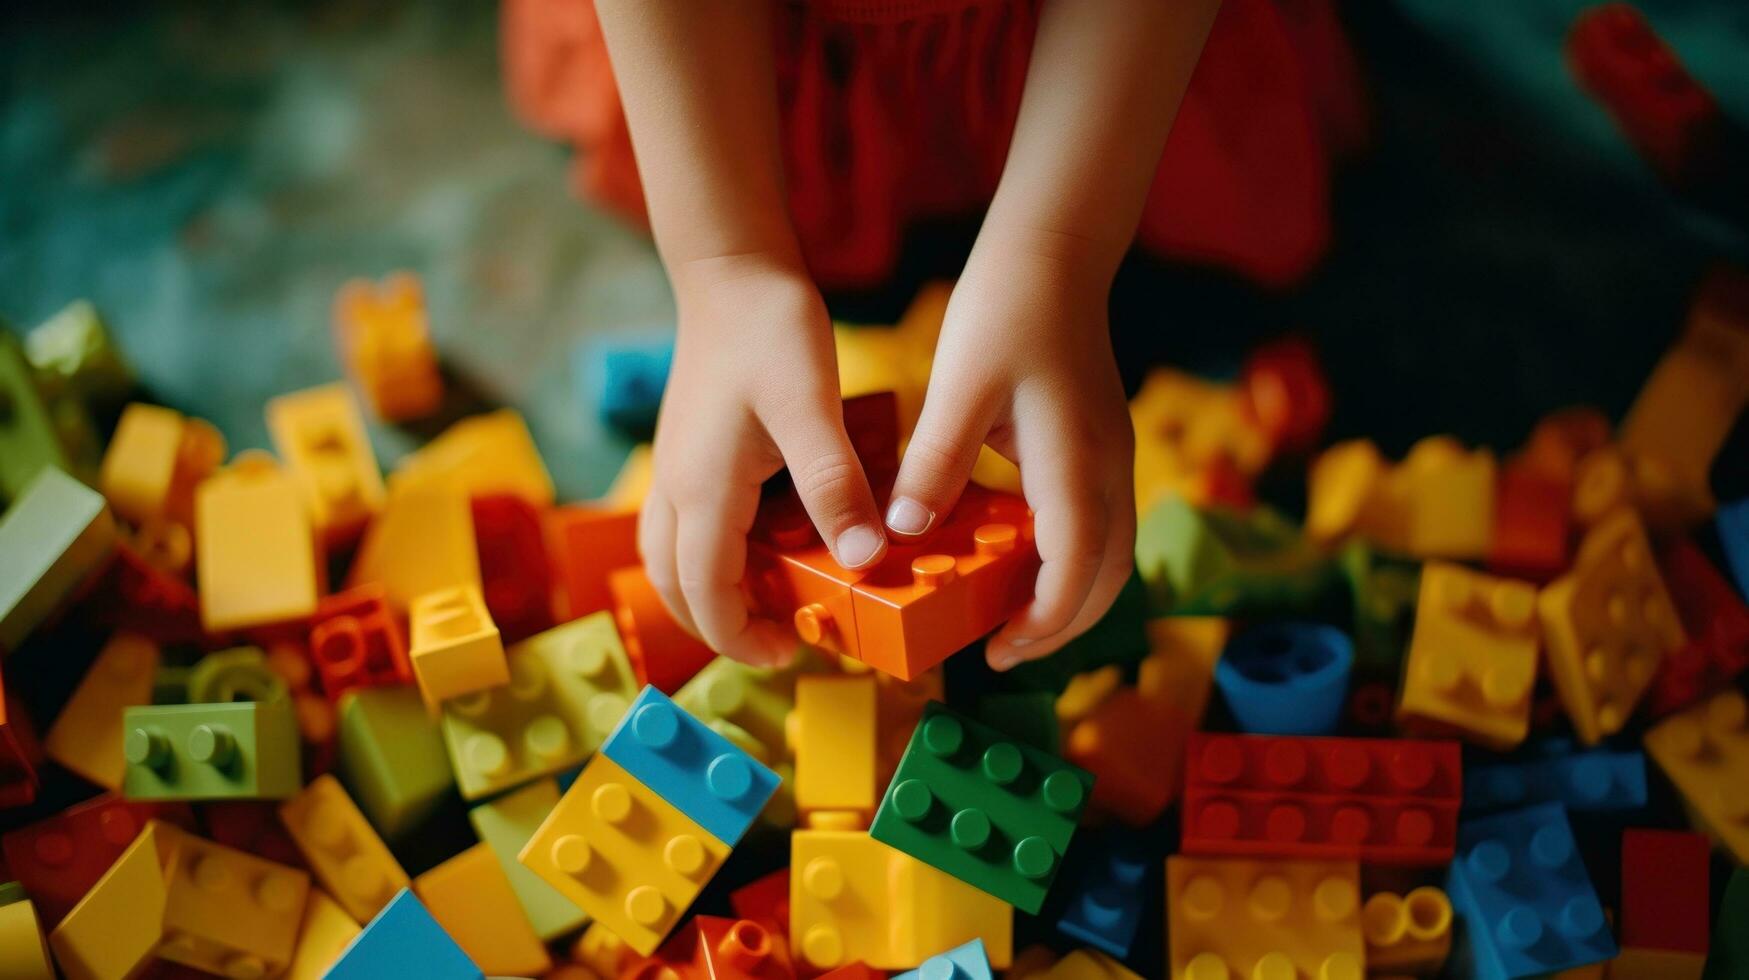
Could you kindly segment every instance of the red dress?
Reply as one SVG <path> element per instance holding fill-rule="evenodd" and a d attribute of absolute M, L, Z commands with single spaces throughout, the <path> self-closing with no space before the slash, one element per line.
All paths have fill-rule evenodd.
<path fill-rule="evenodd" d="M 778 82 L 790 211 L 811 270 L 824 287 L 875 285 L 891 272 L 904 231 L 915 219 L 980 213 L 995 190 L 1015 122 L 1035 26 L 1035 2 L 1028 0 L 813 0 L 782 5 L 778 23 Z M 1225 267 L 1271 287 L 1290 284 L 1310 271 L 1329 240 L 1329 177 L 1332 159 L 1365 141 L 1367 117 L 1354 62 L 1329 0 L 1224 0 L 1159 164 L 1138 233 L 1138 244 L 1165 257 Z M 592 0 L 507 0 L 502 39 L 512 105 L 531 127 L 576 145 L 575 184 L 586 197 L 643 223 L 644 205 L 625 120 Z"/>

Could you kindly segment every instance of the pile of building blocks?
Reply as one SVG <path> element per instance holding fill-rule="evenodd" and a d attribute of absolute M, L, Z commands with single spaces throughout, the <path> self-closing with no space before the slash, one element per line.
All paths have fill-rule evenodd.
<path fill-rule="evenodd" d="M 384 471 L 372 426 L 429 418 L 444 398 L 421 289 L 411 275 L 347 285 L 334 305 L 342 381 L 278 396 L 264 407 L 271 447 L 232 447 L 212 424 L 134 398 L 132 372 L 95 309 L 78 303 L 22 339 L 0 331 L 0 979 L 233 977 L 614 980 L 994 980 L 1593 976 L 1730 980 L 1749 976 L 1749 487 L 1714 484 L 1714 457 L 1739 451 L 1749 387 L 1749 279 L 1720 271 L 1700 289 L 1687 326 L 1618 426 L 1588 408 L 1553 412 L 1509 452 L 1431 436 L 1394 462 L 1365 440 L 1320 444 L 1333 399 L 1311 345 L 1293 338 L 1260 347 L 1234 382 L 1157 373 L 1137 395 L 1138 568 L 1103 621 L 1055 655 L 1000 675 L 985 666 L 980 640 L 1028 602 L 1039 566 L 1030 512 L 1009 464 L 993 457 L 933 534 L 854 574 L 835 565 L 783 474 L 767 485 L 750 533 L 744 590 L 751 611 L 794 628 L 797 656 L 782 667 L 754 668 L 717 656 L 671 617 L 639 563 L 636 528 L 650 454 L 635 450 L 607 497 L 561 502 L 523 419 L 508 407 L 460 419 Z M 888 493 L 921 402 L 946 293 L 932 286 L 897 328 L 838 327 L 845 425 L 879 498 Z M 646 429 L 666 376 L 665 356 L 609 357 L 603 416 Z M 1309 490 L 1303 522 L 1259 500 L 1259 477 L 1300 464 Z M 1614 13 L 1585 27 L 1586 72 L 1607 96 L 1611 67 L 1589 48 L 1633 27 Z"/>

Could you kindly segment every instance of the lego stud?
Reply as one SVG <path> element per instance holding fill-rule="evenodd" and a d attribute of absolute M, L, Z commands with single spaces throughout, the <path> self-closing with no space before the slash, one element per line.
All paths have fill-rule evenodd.
<path fill-rule="evenodd" d="M 617 825 L 623 822 L 629 817 L 632 807 L 632 799 L 627 789 L 618 783 L 606 783 L 595 788 L 590 799 L 590 810 L 596 818 L 610 825 Z"/>
<path fill-rule="evenodd" d="M 1348 952 L 1336 952 L 1326 957 L 1319 967 L 1316 980 L 1363 980 L 1365 972 L 1359 958 Z"/>
<path fill-rule="evenodd" d="M 651 703 L 639 709 L 633 719 L 632 732 L 639 744 L 655 750 L 660 750 L 671 745 L 679 735 L 679 721 L 675 708 L 663 703 Z"/>
<path fill-rule="evenodd" d="M 1497 940 L 1503 946 L 1510 949 L 1528 949 L 1540 941 L 1543 933 L 1542 923 L 1534 911 L 1522 905 L 1513 907 L 1500 919 L 1496 927 Z"/>
<path fill-rule="evenodd" d="M 588 843 L 582 836 L 574 834 L 565 834 L 555 839 L 549 849 L 549 858 L 555 868 L 570 877 L 578 877 L 585 873 L 591 863 L 592 851 Z"/>
<path fill-rule="evenodd" d="M 940 588 L 956 580 L 955 561 L 950 555 L 931 554 L 917 557 L 912 563 L 911 568 L 914 584 L 921 588 Z"/>
<path fill-rule="evenodd" d="M 1567 772 L 1564 790 L 1574 799 L 1595 804 L 1605 802 L 1615 789 L 1612 768 L 1607 759 L 1588 755 L 1575 759 L 1572 766 Z"/>
<path fill-rule="evenodd" d="M 1254 966 L 1249 980 L 1298 980 L 1298 972 L 1290 957 L 1279 951 L 1273 951 L 1263 955 Z"/>
<path fill-rule="evenodd" d="M 204 891 L 215 892 L 227 889 L 231 881 L 231 872 L 225 861 L 218 855 L 209 854 L 196 856 L 189 876 L 196 887 Z"/>
<path fill-rule="evenodd" d="M 1338 787 L 1345 790 L 1353 790 L 1361 786 L 1370 778 L 1372 771 L 1372 759 L 1366 747 L 1351 743 L 1338 743 L 1330 746 L 1324 760 L 1324 769 L 1329 779 Z"/>
<path fill-rule="evenodd" d="M 1388 764 L 1388 772 L 1393 783 L 1402 790 L 1411 792 L 1425 790 L 1432 784 L 1437 771 L 1433 756 L 1417 745 L 1393 749 Z"/>
<path fill-rule="evenodd" d="M 60 867 L 71 861 L 74 855 L 73 841 L 70 835 L 56 831 L 47 831 L 37 836 L 32 842 L 32 854 L 37 862 L 49 867 Z"/>
<path fill-rule="evenodd" d="M 1199 874 L 1186 883 L 1182 897 L 1184 914 L 1192 921 L 1207 922 L 1213 920 L 1220 914 L 1225 902 L 1225 889 L 1216 877 Z"/>
<path fill-rule="evenodd" d="M 1407 928 L 1409 935 L 1419 941 L 1434 940 L 1450 931 L 1454 913 L 1449 897 L 1441 889 L 1431 886 L 1421 886 L 1411 891 L 1404 898 L 1407 915 Z"/>
<path fill-rule="evenodd" d="M 586 706 L 586 714 L 590 727 L 593 731 L 604 735 L 612 730 L 620 721 L 629 707 L 629 703 L 623 695 L 615 693 L 599 693 L 590 697 Z"/>
<path fill-rule="evenodd" d="M 744 798 L 753 788 L 753 773 L 746 760 L 740 756 L 724 753 L 711 761 L 706 770 L 705 783 L 712 796 L 725 801 L 735 801 Z"/>
<path fill-rule="evenodd" d="M 100 836 L 107 842 L 117 845 L 124 845 L 133 841 L 138 835 L 142 827 L 141 822 L 130 811 L 116 807 L 102 809 L 97 822 Z"/>
<path fill-rule="evenodd" d="M 362 627 L 356 617 L 340 616 L 322 623 L 313 630 L 311 636 L 311 648 L 314 658 L 327 668 L 326 672 L 342 680 L 348 680 L 359 674 L 364 666 L 364 654 L 367 648 Z"/>
<path fill-rule="evenodd" d="M 664 847 L 663 855 L 666 866 L 683 877 L 695 879 L 705 867 L 707 856 L 704 846 L 698 837 L 690 834 L 680 834 L 670 839 Z"/>
<path fill-rule="evenodd" d="M 606 649 L 600 644 L 585 636 L 579 636 L 574 638 L 564 646 L 561 656 L 561 660 L 567 672 L 586 678 L 598 678 L 610 667 L 611 660 Z"/>
<path fill-rule="evenodd" d="M 770 937 L 766 930 L 757 923 L 747 920 L 738 920 L 730 926 L 716 947 L 719 956 L 737 969 L 751 973 L 771 955 L 772 949 Z"/>
<path fill-rule="evenodd" d="M 924 962 L 917 972 L 918 980 L 969 980 L 968 974 L 963 971 L 950 959 L 943 955 L 937 955 Z"/>
<path fill-rule="evenodd" d="M 1265 874 L 1254 883 L 1247 898 L 1247 909 L 1252 918 L 1266 922 L 1280 921 L 1292 907 L 1293 893 L 1290 884 L 1279 875 Z"/>
<path fill-rule="evenodd" d="M 1222 784 L 1233 782 L 1243 774 L 1245 761 L 1242 748 L 1235 740 L 1228 738 L 1213 738 L 1205 741 L 1199 762 L 1199 767 L 1204 779 L 1213 783 Z"/>
<path fill-rule="evenodd" d="M 1304 744 L 1296 741 L 1276 741 L 1269 744 L 1264 752 L 1263 777 L 1271 784 L 1284 787 L 1297 785 L 1305 779 L 1309 765 L 1309 757 Z"/>
<path fill-rule="evenodd" d="M 1493 590 L 1489 597 L 1489 612 L 1502 627 L 1513 630 L 1522 630 L 1532 625 L 1536 608 L 1536 591 L 1526 583 L 1511 582 L 1501 585 Z"/>
<path fill-rule="evenodd" d="M 827 607 L 820 603 L 810 603 L 798 609 L 793 618 L 794 624 L 798 637 L 805 643 L 812 645 L 820 645 L 833 630 L 833 618 Z"/>
<path fill-rule="evenodd" d="M 1015 845 L 1012 855 L 1012 867 L 1016 874 L 1031 880 L 1041 880 L 1049 876 L 1055 869 L 1057 862 L 1057 854 L 1048 841 L 1038 836 L 1029 836 L 1022 839 Z"/>
<path fill-rule="evenodd" d="M 508 771 L 510 762 L 508 750 L 502 739 L 490 733 L 475 733 L 464 739 L 461 753 L 465 766 L 475 772 L 488 777 L 501 776 Z"/>
<path fill-rule="evenodd" d="M 1217 954 L 1209 952 L 1197 954 L 1186 966 L 1184 976 L 1186 980 L 1231 980 L 1231 974 L 1225 960 Z"/>
<path fill-rule="evenodd" d="M 982 556 L 998 556 L 1008 554 L 1014 551 L 1019 542 L 1019 531 L 1013 524 L 1001 523 L 979 525 L 975 530 L 973 536 L 976 553 Z"/>
<path fill-rule="evenodd" d="M 984 812 L 973 807 L 959 811 L 950 821 L 950 838 L 953 844 L 962 851 L 973 852 L 980 850 L 989 842 L 992 831 L 990 820 Z"/>
<path fill-rule="evenodd" d="M 1042 799 L 1048 809 L 1060 814 L 1071 814 L 1082 805 L 1086 791 L 1082 782 L 1068 771 L 1057 771 L 1046 777 L 1041 789 Z"/>
<path fill-rule="evenodd" d="M 194 727 L 187 739 L 187 752 L 192 761 L 219 769 L 229 769 L 238 756 L 235 738 L 226 725 L 202 724 Z"/>
<path fill-rule="evenodd" d="M 1529 843 L 1528 851 L 1534 863 L 1543 868 L 1553 870 L 1562 868 L 1573 856 L 1575 845 L 1572 837 L 1564 824 L 1548 824 L 1537 828 Z"/>
<path fill-rule="evenodd" d="M 942 758 L 950 757 L 959 751 L 963 744 L 965 735 L 963 727 L 956 718 L 945 714 L 935 714 L 924 721 L 921 734 L 923 747 L 932 755 Z"/>
<path fill-rule="evenodd" d="M 728 717 L 740 711 L 746 703 L 748 686 L 744 675 L 737 673 L 711 676 L 705 679 L 702 691 L 704 702 L 712 713 L 721 717 Z"/>
<path fill-rule="evenodd" d="M 895 812 L 908 823 L 918 823 L 927 818 L 933 806 L 934 798 L 933 793 L 923 781 L 915 778 L 904 780 L 892 788 L 891 801 Z"/>
<path fill-rule="evenodd" d="M 1598 934 L 1607 924 L 1601 908 L 1592 896 L 1576 896 L 1565 903 L 1556 919 L 1556 927 L 1559 932 L 1571 939 L 1582 940 Z"/>
<path fill-rule="evenodd" d="M 1202 805 L 1195 817 L 1195 823 L 1199 836 L 1215 839 L 1231 839 L 1237 836 L 1240 828 L 1240 817 L 1237 807 L 1229 801 L 1212 801 Z"/>
<path fill-rule="evenodd" d="M 509 695 L 517 700 L 530 701 L 537 699 L 547 688 L 549 680 L 544 662 L 538 657 L 519 655 L 509 658 L 510 679 L 507 689 Z"/>
<path fill-rule="evenodd" d="M 830 969 L 843 963 L 845 954 L 843 939 L 838 930 L 828 925 L 817 925 L 807 930 L 802 939 L 802 952 L 807 961 L 817 968 Z"/>
<path fill-rule="evenodd" d="M 172 761 L 172 755 L 169 737 L 163 729 L 154 726 L 130 729 L 124 741 L 124 755 L 129 765 L 142 766 L 159 771 L 166 769 Z"/>
<path fill-rule="evenodd" d="M 632 888 L 627 894 L 624 903 L 624 910 L 628 918 L 635 923 L 647 929 L 655 930 L 665 919 L 668 909 L 668 902 L 658 889 L 648 884 Z"/>
<path fill-rule="evenodd" d="M 227 958 L 221 965 L 222 975 L 233 980 L 259 980 L 269 975 L 266 962 L 255 955 L 244 953 L 238 953 Z"/>
<path fill-rule="evenodd" d="M 825 858 L 815 858 L 807 864 L 803 871 L 802 879 L 803 887 L 809 895 L 824 901 L 830 901 L 838 897 L 842 892 L 845 884 L 842 867 L 835 861 Z"/>
<path fill-rule="evenodd" d="M 1274 842 L 1296 842 L 1304 839 L 1306 832 L 1306 817 L 1303 809 L 1296 804 L 1284 803 L 1272 807 L 1265 816 L 1264 834 L 1267 839 Z"/>
<path fill-rule="evenodd" d="M 348 841 L 349 833 L 344 814 L 340 807 L 329 801 L 318 801 L 310 808 L 305 817 L 305 822 L 310 839 L 324 850 L 336 851 L 345 847 Z"/>
<path fill-rule="evenodd" d="M 255 901 L 269 911 L 287 914 L 301 914 L 303 900 L 307 899 L 307 889 L 302 878 L 288 874 L 268 873 L 255 885 L 254 894 Z"/>
<path fill-rule="evenodd" d="M 541 715 L 530 722 L 523 732 L 524 749 L 528 755 L 544 764 L 550 764 L 561 758 L 571 747 L 571 736 L 569 730 L 561 719 L 554 715 Z"/>
<path fill-rule="evenodd" d="M 1355 915 L 1360 903 L 1357 885 L 1352 879 L 1332 876 L 1321 880 L 1313 890 L 1311 903 L 1314 914 L 1321 921 L 1331 923 L 1341 922 Z"/>
<path fill-rule="evenodd" d="M 1479 681 L 1483 698 L 1488 705 L 1502 709 L 1521 704 L 1529 694 L 1533 681 L 1534 661 L 1521 665 L 1494 664 L 1485 669 Z"/>
<path fill-rule="evenodd" d="M 1403 941 L 1408 934 L 1409 924 L 1409 913 L 1404 899 L 1393 893 L 1379 892 L 1368 898 L 1362 908 L 1361 927 L 1366 944 L 1370 946 L 1389 947 Z"/>
<path fill-rule="evenodd" d="M 1463 664 L 1457 656 L 1450 651 L 1436 650 L 1430 652 L 1417 663 L 1416 668 L 1421 678 L 1435 690 L 1449 695 L 1457 691 L 1461 686 L 1465 677 Z"/>
<path fill-rule="evenodd" d="M 1335 840 L 1346 844 L 1359 845 L 1367 841 L 1372 835 L 1374 824 L 1371 814 L 1362 806 L 1340 806 L 1331 817 L 1330 835 Z"/>
<path fill-rule="evenodd" d="M 1497 883 L 1505 878 L 1511 871 L 1511 861 L 1510 852 L 1502 842 L 1489 838 L 1475 845 L 1465 860 L 1471 872 L 1484 882 Z"/>
<path fill-rule="evenodd" d="M 1091 925 L 1100 930 L 1109 930 L 1116 927 L 1124 908 L 1123 896 L 1119 889 L 1109 884 L 1101 884 L 1081 895 L 1079 906 L 1080 915 Z"/>
<path fill-rule="evenodd" d="M 1014 744 L 1006 742 L 998 742 L 987 749 L 982 757 L 981 766 L 985 778 L 998 785 L 1010 787 L 1020 776 L 1023 769 L 1023 759 L 1019 750 Z"/>

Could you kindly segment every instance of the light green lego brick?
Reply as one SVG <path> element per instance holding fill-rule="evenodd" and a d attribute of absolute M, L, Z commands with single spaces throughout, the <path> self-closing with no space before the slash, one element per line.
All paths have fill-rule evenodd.
<path fill-rule="evenodd" d="M 122 792 L 128 799 L 165 800 L 276 799 L 293 796 L 301 786 L 299 731 L 290 701 L 138 706 L 126 708 L 123 725 L 126 766 Z"/>
<path fill-rule="evenodd" d="M 87 577 L 97 570 L 113 552 L 117 536 L 116 525 L 103 497 L 57 468 L 43 469 L 0 520 L 0 652 L 12 651 Z M 7 451 L 0 435 L 0 456 Z"/>
<path fill-rule="evenodd" d="M 675 703 L 701 720 L 722 719 L 744 730 L 768 748 L 771 755 L 780 756 L 785 752 L 785 723 L 794 706 L 796 681 L 802 674 L 827 671 L 830 667 L 819 654 L 803 647 L 791 664 L 781 669 L 751 667 L 725 657 L 715 658 L 678 690 L 674 697 Z"/>
<path fill-rule="evenodd" d="M 114 405 L 125 399 L 135 385 L 135 377 L 93 304 L 86 300 L 76 300 L 58 313 L 31 330 L 25 339 L 25 354 L 50 393 L 65 392 L 82 401 L 98 405 Z"/>
<path fill-rule="evenodd" d="M 380 687 L 354 690 L 344 694 L 339 705 L 338 760 L 340 776 L 365 815 L 383 837 L 391 841 L 416 828 L 441 805 L 456 787 L 437 722 L 430 718 L 415 687 Z"/>
<path fill-rule="evenodd" d="M 537 652 L 521 645 L 507 651 L 510 683 L 445 701 L 441 721 L 444 744 L 463 799 L 475 800 L 582 763 L 613 726 L 599 731 L 589 724 L 585 710 L 573 710 L 561 695 L 555 673 Z M 621 709 L 613 718 L 613 724 L 623 712 L 624 697 Z"/>
<path fill-rule="evenodd" d="M 16 338 L 0 323 L 0 502 L 17 498 L 41 471 L 51 466 L 70 472 L 74 467 L 59 440 L 53 418 L 35 380 L 35 374 Z"/>
<path fill-rule="evenodd" d="M 248 701 L 286 700 L 291 696 L 285 679 L 268 667 L 265 654 L 259 647 L 238 647 L 208 654 L 186 671 L 186 701 L 193 703 L 218 703 Z"/>
<path fill-rule="evenodd" d="M 610 612 L 602 611 L 561 625 L 523 641 L 514 648 L 527 651 L 545 662 L 559 699 L 577 721 L 586 754 L 594 752 L 616 726 L 641 689 Z"/>
<path fill-rule="evenodd" d="M 543 941 L 550 942 L 581 928 L 589 919 L 582 909 L 517 860 L 518 854 L 559 801 L 560 793 L 556 781 L 550 778 L 537 781 L 471 810 L 470 820 L 478 837 L 489 846 L 505 871 L 527 918 Z"/>
<path fill-rule="evenodd" d="M 1158 614 L 1194 615 L 1319 617 L 1319 613 L 1341 614 L 1330 606 L 1341 592 L 1342 580 L 1334 560 L 1310 544 L 1289 520 L 1263 506 L 1242 515 L 1218 508 L 1200 510 L 1169 494 L 1144 516 L 1137 531 L 1136 566 Z"/>

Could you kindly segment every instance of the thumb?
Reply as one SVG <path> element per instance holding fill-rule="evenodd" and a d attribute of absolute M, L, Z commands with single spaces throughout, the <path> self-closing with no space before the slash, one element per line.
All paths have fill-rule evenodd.
<path fill-rule="evenodd" d="M 780 424 L 769 430 L 788 468 L 795 489 L 812 522 L 835 560 L 848 570 L 872 565 L 885 554 L 887 543 L 869 484 L 838 411 L 812 412 L 793 412 Z"/>
<path fill-rule="evenodd" d="M 933 385 L 917 425 L 907 445 L 886 515 L 886 526 L 897 535 L 914 538 L 931 530 L 953 507 L 968 480 L 989 429 L 989 421 L 970 400 L 948 396 L 952 388 L 937 390 Z"/>

